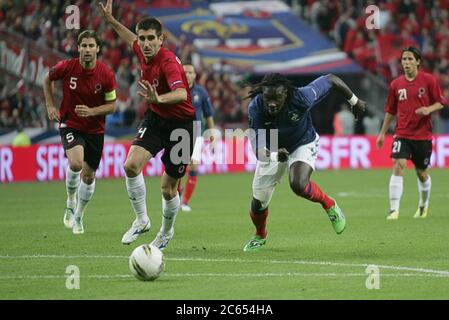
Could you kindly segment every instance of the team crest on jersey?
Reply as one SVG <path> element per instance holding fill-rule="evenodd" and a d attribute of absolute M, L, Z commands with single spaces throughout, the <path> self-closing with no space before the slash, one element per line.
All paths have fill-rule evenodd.
<path fill-rule="evenodd" d="M 193 102 L 198 103 L 200 100 L 200 98 L 198 94 L 195 94 L 193 97 Z"/>
<path fill-rule="evenodd" d="M 424 87 L 420 87 L 418 91 L 418 97 L 421 98 L 425 95 L 426 91 Z"/>
<path fill-rule="evenodd" d="M 158 87 L 159 83 L 159 80 L 156 78 L 152 80 L 154 81 L 152 82 L 153 86 Z"/>
<path fill-rule="evenodd" d="M 95 89 L 94 93 L 97 94 L 99 91 L 100 93 L 102 89 L 102 85 L 101 84 L 97 84 L 95 85 Z"/>
<path fill-rule="evenodd" d="M 300 119 L 300 117 L 298 113 L 293 111 L 289 111 L 288 115 L 291 121 L 294 122 L 298 122 Z"/>

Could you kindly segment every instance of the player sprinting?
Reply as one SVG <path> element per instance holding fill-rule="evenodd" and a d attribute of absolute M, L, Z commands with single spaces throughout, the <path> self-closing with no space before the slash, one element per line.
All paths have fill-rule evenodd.
<path fill-rule="evenodd" d="M 195 107 L 195 115 L 197 123 L 204 119 L 206 129 L 213 129 L 215 125 L 213 117 L 213 107 L 206 90 L 202 86 L 195 82 L 196 76 L 197 76 L 194 65 L 187 61 L 183 66 L 191 93 L 193 106 Z M 196 138 L 196 139 L 191 161 L 189 165 L 188 177 L 184 188 L 181 205 L 181 210 L 187 212 L 191 211 L 189 204 L 190 199 L 195 189 L 198 177 L 198 166 L 201 162 L 201 153 L 204 140 L 202 135 Z M 198 132 L 202 132 L 202 128 L 200 128 Z M 201 125 L 203 127 L 202 122 Z"/>
<path fill-rule="evenodd" d="M 115 76 L 109 67 L 97 59 L 97 55 L 100 49 L 100 43 L 95 31 L 87 30 L 80 33 L 77 40 L 78 46 L 79 58 L 61 61 L 51 68 L 44 80 L 44 92 L 47 112 L 49 119 L 59 121 L 59 129 L 64 150 L 68 160 L 68 167 L 66 173 L 66 183 L 67 199 L 63 222 L 67 228 L 71 228 L 74 234 L 84 234 L 83 218 L 84 212 L 93 195 L 95 188 L 95 174 L 100 162 L 103 148 L 104 136 L 105 115 L 115 112 L 116 88 Z M 52 81 L 63 80 L 63 97 L 59 111 L 55 106 Z"/>
<path fill-rule="evenodd" d="M 142 172 L 147 162 L 161 150 L 165 149 L 162 160 L 166 168 L 161 179 L 162 207 L 162 224 L 159 232 L 151 244 L 161 249 L 165 248 L 173 237 L 175 220 L 180 207 L 180 200 L 177 188 L 179 181 L 184 175 L 193 150 L 193 122 L 195 115 L 195 111 L 193 107 L 186 77 L 180 61 L 173 53 L 162 47 L 163 38 L 161 22 L 154 18 L 146 18 L 137 23 L 136 30 L 137 35 L 130 31 L 112 16 L 112 0 L 108 0 L 105 6 L 100 2 L 100 9 L 105 20 L 132 49 L 137 56 L 141 67 L 141 79 L 139 83 L 143 90 L 138 92 L 150 105 L 140 126 L 128 154 L 124 167 L 126 175 L 126 187 L 136 218 L 129 229 L 122 237 L 122 244 L 129 244 L 135 241 L 139 235 L 149 230 L 151 224 L 147 213 L 146 198 L 146 187 Z M 171 154 L 174 147 L 180 144 L 187 144 L 188 154 L 183 154 L 180 162 Z M 185 140 L 182 136 L 177 136 L 174 141 L 170 135 L 176 131 L 188 134 Z"/>
<path fill-rule="evenodd" d="M 393 120 L 396 116 L 396 123 L 394 140 L 392 146 L 393 171 L 389 183 L 389 195 L 390 209 L 387 220 L 395 220 L 399 218 L 400 201 L 403 191 L 403 174 L 409 159 L 413 162 L 418 179 L 419 203 L 414 218 L 427 218 L 431 187 L 431 179 L 427 171 L 432 151 L 432 132 L 431 113 L 443 108 L 445 101 L 440 88 L 434 76 L 419 70 L 422 59 L 419 50 L 413 47 L 408 47 L 401 52 L 401 64 L 405 74 L 395 79 L 390 83 L 387 100 L 385 107 L 385 117 L 380 131 L 376 141 L 377 148 L 380 149 L 384 143 L 385 135 Z"/>
<path fill-rule="evenodd" d="M 254 251 L 266 244 L 267 234 L 266 228 L 268 213 L 268 207 L 275 189 L 288 167 L 289 183 L 292 191 L 297 195 L 311 201 L 320 203 L 327 214 L 336 233 L 340 234 L 344 231 L 346 224 L 345 216 L 334 199 L 330 198 L 319 186 L 310 179 L 311 175 L 315 168 L 319 145 L 319 137 L 312 124 L 310 109 L 316 105 L 334 89 L 341 93 L 348 101 L 356 114 L 364 111 L 366 103 L 356 97 L 344 82 L 336 76 L 331 74 L 320 77 L 304 87 L 296 87 L 285 77 L 279 74 L 268 74 L 263 78 L 262 82 L 253 86 L 249 96 L 252 100 L 249 105 L 249 127 L 254 130 L 250 140 L 258 158 L 252 186 L 253 196 L 249 213 L 256 230 L 254 237 L 244 246 L 244 251 Z M 277 141 L 273 141 L 269 130 L 277 130 L 278 137 Z"/>

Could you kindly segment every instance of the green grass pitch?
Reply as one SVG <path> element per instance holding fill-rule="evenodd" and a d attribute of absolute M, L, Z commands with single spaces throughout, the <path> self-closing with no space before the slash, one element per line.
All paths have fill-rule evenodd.
<path fill-rule="evenodd" d="M 27 183 L 0 185 L 0 299 L 234 299 L 449 299 L 449 212 L 447 208 L 449 171 L 433 169 L 429 171 L 433 182 L 429 215 L 427 219 L 413 219 L 418 199 L 416 176 L 411 169 L 406 172 L 400 219 L 396 221 L 384 220 L 388 209 L 388 183 L 391 170 L 317 171 L 312 177 L 327 193 L 337 199 L 347 218 L 347 230 L 337 237 L 320 205 L 309 202 L 296 196 L 290 191 L 286 177 L 277 189 L 270 207 L 267 245 L 258 252 L 245 253 L 241 249 L 254 232 L 248 213 L 251 194 L 252 174 L 237 174 L 200 176 L 191 204 L 193 211 L 189 213 L 180 212 L 177 218 L 175 237 L 165 251 L 166 269 L 160 278 L 153 282 L 141 282 L 131 276 L 128 267 L 128 256 L 137 245 L 150 242 L 159 228 L 161 221 L 161 202 L 158 177 L 146 178 L 148 207 L 152 225 L 151 230 L 129 246 L 121 245 L 120 240 L 134 218 L 126 192 L 124 179 L 97 181 L 96 192 L 85 214 L 85 235 L 75 236 L 63 226 L 62 220 L 65 201 L 65 188 L 63 183 Z M 66 289 L 66 267 L 76 265 L 80 272 L 80 289 Z M 368 278 L 367 265 L 376 265 L 380 272 L 378 278 Z M 375 283 L 373 279 L 378 279 L 378 289 L 368 289 L 366 283 Z"/>

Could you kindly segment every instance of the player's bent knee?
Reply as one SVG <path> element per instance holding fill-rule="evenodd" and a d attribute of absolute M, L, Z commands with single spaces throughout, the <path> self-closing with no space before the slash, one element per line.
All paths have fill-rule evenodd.
<path fill-rule="evenodd" d="M 83 162 L 81 161 L 74 161 L 70 162 L 69 160 L 69 165 L 70 169 L 74 172 L 78 172 L 82 170 L 83 166 Z"/>
<path fill-rule="evenodd" d="M 94 182 L 95 178 L 95 175 L 85 175 L 83 178 L 83 182 L 88 185 L 90 185 Z"/>
<path fill-rule="evenodd" d="M 175 187 L 174 189 L 169 187 L 161 187 L 161 193 L 164 199 L 166 200 L 170 200 L 177 196 L 177 190 Z"/>
<path fill-rule="evenodd" d="M 263 206 L 262 202 L 259 200 L 255 198 L 253 198 L 251 204 L 251 211 L 254 213 L 262 213 L 267 207 L 268 206 Z"/>
<path fill-rule="evenodd" d="M 306 193 L 305 194 L 305 190 L 309 182 L 309 180 L 307 179 L 299 179 L 295 180 L 290 180 L 290 187 L 293 192 L 299 196 L 304 197 Z"/>
<path fill-rule="evenodd" d="M 260 203 L 260 210 L 263 210 L 268 207 L 269 204 L 271 200 L 273 192 L 274 192 L 274 188 L 269 188 L 271 189 L 257 189 L 253 190 L 253 199 Z"/>
<path fill-rule="evenodd" d="M 126 174 L 126 176 L 130 177 L 134 177 L 140 174 L 140 169 L 138 165 L 136 163 L 127 161 L 124 166 L 124 170 Z"/>

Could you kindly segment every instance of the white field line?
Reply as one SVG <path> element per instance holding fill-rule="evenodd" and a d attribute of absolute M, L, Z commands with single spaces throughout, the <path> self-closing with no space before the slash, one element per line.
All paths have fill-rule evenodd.
<path fill-rule="evenodd" d="M 367 278 L 367 273 L 300 273 L 296 272 L 274 273 L 173 273 L 165 272 L 161 277 L 180 277 L 187 278 L 212 277 L 249 278 L 284 277 L 315 277 L 313 278 L 326 277 L 334 278 L 343 277 L 360 277 Z M 68 275 L 21 275 L 13 276 L 6 275 L 4 276 L 0 276 L 0 280 L 37 280 L 60 279 L 67 279 Z M 396 278 L 403 277 L 415 277 L 438 278 L 443 278 L 448 276 L 436 274 L 403 273 L 402 273 L 380 273 L 379 277 L 392 277 Z M 117 280 L 135 278 L 130 274 L 121 274 L 109 275 L 93 274 L 89 275 L 81 276 L 81 278 L 96 279 L 106 279 L 108 280 L 113 279 L 119 279 Z"/>
<path fill-rule="evenodd" d="M 287 260 L 262 260 L 240 259 L 218 259 L 196 258 L 187 257 L 185 258 L 164 258 L 168 261 L 184 261 L 205 262 L 218 263 L 216 262 L 233 263 L 254 263 L 277 264 L 289 264 L 312 265 L 329 266 L 352 267 L 361 267 L 365 268 L 370 265 L 374 265 L 381 269 L 400 271 L 405 271 L 418 273 L 440 275 L 438 276 L 449 277 L 449 271 L 445 270 L 438 270 L 425 268 L 401 266 L 382 265 L 373 263 L 367 264 L 345 263 L 322 261 Z M 31 259 L 128 259 L 128 256 L 114 255 L 24 255 L 18 256 L 0 255 L 0 260 Z"/>
<path fill-rule="evenodd" d="M 360 192 L 354 191 L 344 192 L 344 191 L 336 193 L 338 197 L 347 198 L 387 198 L 388 196 L 386 189 L 378 192 L 377 191 L 367 192 Z M 445 198 L 449 197 L 449 194 L 439 193 L 433 194 L 432 192 L 432 198 Z"/>

